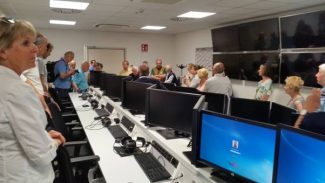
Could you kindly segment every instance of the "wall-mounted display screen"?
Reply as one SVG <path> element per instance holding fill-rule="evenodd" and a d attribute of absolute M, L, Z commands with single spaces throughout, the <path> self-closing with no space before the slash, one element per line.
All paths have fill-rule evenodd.
<path fill-rule="evenodd" d="M 308 48 L 321 47 L 325 47 L 325 11 L 319 11 L 317 12 L 309 13 L 298 15 L 280 18 L 281 30 L 281 36 L 282 48 Z"/>
<path fill-rule="evenodd" d="M 283 84 L 287 76 L 299 76 L 304 80 L 304 84 L 305 86 L 316 87 L 321 87 L 317 83 L 315 75 L 316 75 L 319 69 L 318 66 L 323 63 L 325 63 L 325 52 L 323 53 L 283 53 L 282 55 L 281 70 L 281 81 Z"/>
<path fill-rule="evenodd" d="M 238 51 L 240 50 L 239 45 L 239 37 L 238 26 L 232 26 L 230 27 L 226 27 L 214 29 L 211 32 L 212 35 L 213 49 L 214 52 L 223 52 Z"/>
<path fill-rule="evenodd" d="M 258 74 L 258 70 L 261 64 L 262 64 L 266 63 L 270 65 L 272 73 L 271 77 L 274 83 L 277 83 L 279 80 L 279 65 L 280 63 L 278 53 L 251 53 L 249 54 L 215 54 L 213 60 L 214 63 L 219 62 L 223 62 L 225 66 L 225 72 L 227 76 L 233 79 L 246 80 L 253 81 L 257 81 L 261 80 L 261 78 Z"/>

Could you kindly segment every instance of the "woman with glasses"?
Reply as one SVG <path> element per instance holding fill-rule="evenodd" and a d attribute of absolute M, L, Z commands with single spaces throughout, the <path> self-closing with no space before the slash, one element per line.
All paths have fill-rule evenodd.
<path fill-rule="evenodd" d="M 46 132 L 45 129 L 47 121 L 43 108 L 39 100 L 30 87 L 22 81 L 19 77 L 24 70 L 35 67 L 35 60 L 37 49 L 34 44 L 36 33 L 35 29 L 29 22 L 23 21 L 16 21 L 2 17 L 0 20 L 0 111 L 0 182 L 10 183 L 15 182 L 33 183 L 40 182 L 53 182 L 54 178 L 54 174 L 51 163 L 55 156 L 57 147 L 65 141 L 64 137 L 59 133 L 55 131 Z"/>

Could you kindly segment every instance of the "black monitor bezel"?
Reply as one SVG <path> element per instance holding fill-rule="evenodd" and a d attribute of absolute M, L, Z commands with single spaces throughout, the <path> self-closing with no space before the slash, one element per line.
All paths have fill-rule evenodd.
<path fill-rule="evenodd" d="M 281 141 L 280 140 L 281 134 L 281 130 L 284 129 L 292 132 L 297 133 L 301 135 L 317 139 L 323 141 L 325 141 L 325 135 L 324 135 L 309 131 L 297 128 L 283 124 L 278 124 L 277 127 L 277 131 L 278 131 L 277 135 L 276 154 L 276 160 L 274 163 L 274 167 L 273 178 L 274 182 L 276 182 L 278 174 L 277 169 L 278 171 L 278 161 L 280 153 L 280 145 Z"/>
<path fill-rule="evenodd" d="M 191 129 L 187 131 L 183 129 L 176 128 L 168 126 L 162 126 L 159 124 L 153 123 L 155 122 L 150 122 L 149 119 L 150 100 L 150 91 L 153 91 L 151 90 L 162 92 L 175 94 L 184 95 L 193 95 L 198 97 L 198 99 L 195 105 L 193 106 L 192 117 L 193 118 L 193 114 L 194 109 L 197 105 L 198 102 L 202 100 L 200 100 L 202 96 L 203 95 L 193 93 L 189 93 L 173 91 L 166 90 L 154 89 L 153 87 L 149 87 L 148 89 L 147 87 L 147 99 L 146 104 L 145 121 L 145 125 L 148 126 L 158 126 L 166 128 L 170 128 L 176 130 L 177 130 L 191 134 L 192 132 L 192 127 L 193 119 L 189 121 L 188 123 L 190 123 Z"/>
<path fill-rule="evenodd" d="M 240 123 L 240 122 L 249 124 L 250 125 L 254 125 L 258 126 L 275 130 L 276 134 L 275 141 L 274 160 L 273 165 L 273 171 L 272 182 L 274 182 L 275 163 L 277 159 L 277 152 L 278 132 L 277 127 L 273 125 L 260 122 L 246 119 L 232 116 L 227 116 L 229 115 L 222 114 L 207 110 L 201 110 L 199 116 L 198 121 L 197 140 L 196 138 L 197 146 L 197 158 L 196 162 L 198 162 L 209 166 L 215 168 L 220 169 L 224 171 L 229 173 L 229 175 L 235 176 L 247 181 L 253 181 L 236 173 L 235 173 L 220 166 L 219 166 L 207 161 L 200 158 L 200 149 L 202 121 L 202 115 L 205 114 L 213 115 L 224 118 L 233 120 Z"/>

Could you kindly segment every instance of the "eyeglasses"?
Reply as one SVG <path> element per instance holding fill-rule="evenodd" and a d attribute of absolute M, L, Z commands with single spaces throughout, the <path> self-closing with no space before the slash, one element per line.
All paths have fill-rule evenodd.
<path fill-rule="evenodd" d="M 17 22 L 13 19 L 14 18 L 5 17 L 1 17 L 0 21 L 3 22 L 10 24 L 13 24 Z"/>

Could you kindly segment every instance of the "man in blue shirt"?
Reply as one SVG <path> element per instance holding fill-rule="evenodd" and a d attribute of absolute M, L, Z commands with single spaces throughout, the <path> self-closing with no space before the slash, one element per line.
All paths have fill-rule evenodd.
<path fill-rule="evenodd" d="M 88 61 L 86 61 L 82 63 L 81 67 L 78 71 L 78 72 L 73 75 L 72 80 L 73 87 L 75 91 L 79 92 L 83 92 L 87 91 L 88 87 L 87 78 L 87 76 L 86 72 L 88 72 L 89 68 L 90 65 Z"/>
<path fill-rule="evenodd" d="M 57 91 L 60 98 L 63 99 L 69 98 L 69 96 L 68 94 L 71 90 L 72 85 L 71 80 L 71 76 L 75 74 L 75 70 L 71 69 L 69 69 L 68 63 L 72 61 L 74 58 L 74 53 L 71 51 L 69 51 L 65 53 L 63 58 L 60 59 L 55 65 L 54 71 L 55 79 L 54 84 L 56 91 Z"/>

